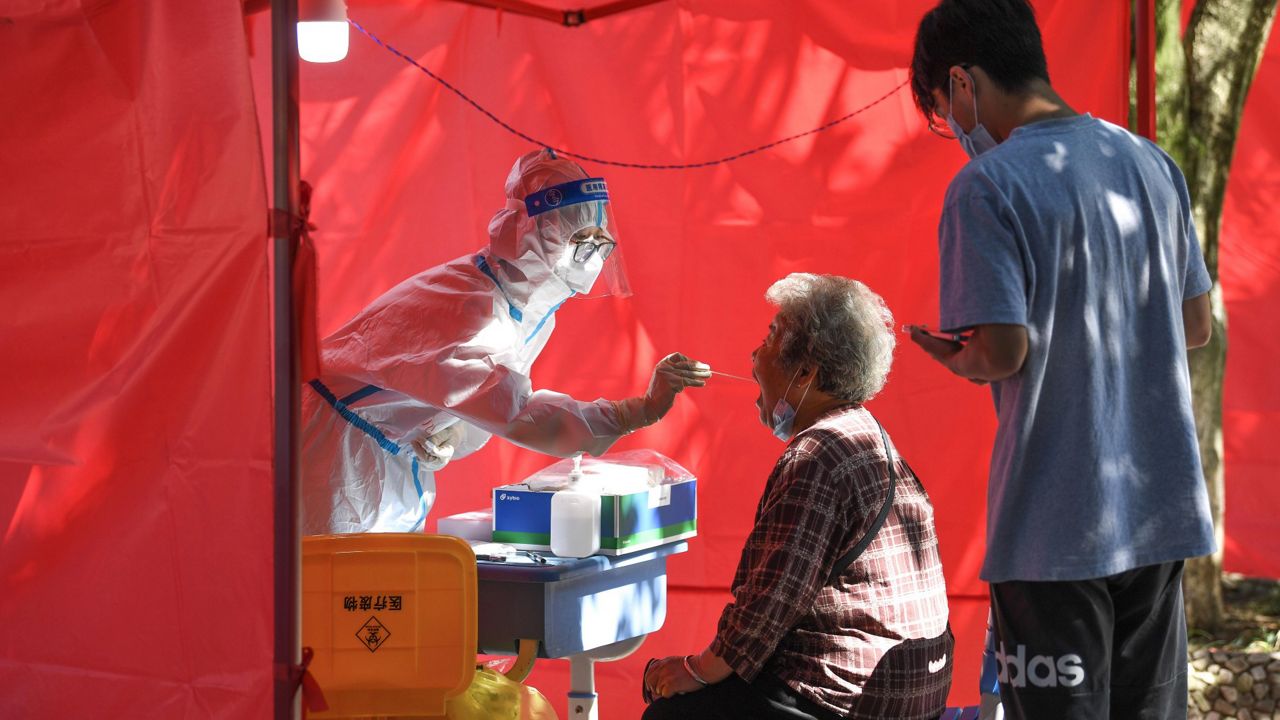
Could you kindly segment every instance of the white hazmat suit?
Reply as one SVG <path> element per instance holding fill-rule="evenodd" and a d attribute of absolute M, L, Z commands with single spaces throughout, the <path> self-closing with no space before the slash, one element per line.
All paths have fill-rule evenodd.
<path fill-rule="evenodd" d="M 435 497 L 434 473 L 450 459 L 473 453 L 495 434 L 527 448 L 561 457 L 579 453 L 602 454 L 622 435 L 659 420 L 683 387 L 703 385 L 710 369 L 675 353 L 659 363 L 645 396 L 616 401 L 583 402 L 560 393 L 531 389 L 529 371 L 554 329 L 554 313 L 566 299 L 606 281 L 615 290 L 626 280 L 598 250 L 582 263 L 573 258 L 577 241 L 616 241 L 604 179 L 592 178 L 577 164 L 542 149 L 518 158 L 506 182 L 507 206 L 491 218 L 488 248 L 414 275 L 387 292 L 321 343 L 322 375 L 303 388 L 302 419 L 303 532 L 307 534 L 420 531 Z"/>

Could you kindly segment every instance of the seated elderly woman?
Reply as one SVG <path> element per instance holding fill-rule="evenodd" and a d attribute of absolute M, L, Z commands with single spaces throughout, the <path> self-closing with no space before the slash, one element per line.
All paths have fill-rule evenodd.
<path fill-rule="evenodd" d="M 881 298 L 860 282 L 838 276 L 794 274 L 772 285 L 765 297 L 779 308 L 763 342 L 752 354 L 760 420 L 787 444 L 766 483 L 732 583 L 733 601 L 723 609 L 713 641 L 703 652 L 651 661 L 645 671 L 646 720 L 673 718 L 936 718 L 943 712 L 951 681 L 953 642 L 932 507 L 924 488 L 864 405 L 885 385 L 895 345 L 891 315 Z"/>

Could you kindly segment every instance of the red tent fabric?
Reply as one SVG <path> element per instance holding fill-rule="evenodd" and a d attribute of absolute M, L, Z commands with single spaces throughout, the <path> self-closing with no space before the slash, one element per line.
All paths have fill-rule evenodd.
<path fill-rule="evenodd" d="M 272 628 L 271 413 L 264 178 L 240 3 L 9 3 L 0 22 L 0 139 L 0 307 L 5 307 L 0 368 L 9 380 L 0 426 L 0 714 L 8 718 L 129 718 L 264 717 L 270 709 Z"/>
<path fill-rule="evenodd" d="M 1280 198 L 1280 140 L 1272 120 L 1280 113 L 1280 33 L 1273 31 L 1247 100 L 1228 186 L 1220 248 L 1219 273 L 1228 315 L 1228 347 L 1223 409 L 1226 486 L 1224 569 L 1254 576 L 1280 578 L 1280 483 L 1276 483 L 1280 454 L 1280 374 L 1275 370 L 1280 353 L 1280 325 L 1276 320 L 1276 308 L 1280 306 L 1280 227 L 1275 223 L 1276 198 Z"/>
<path fill-rule="evenodd" d="M 762 296 L 769 283 L 793 271 L 833 272 L 860 278 L 884 296 L 900 322 L 937 322 L 936 226 L 943 190 L 965 158 L 958 146 L 927 133 L 904 86 L 915 27 L 932 0 L 877 3 L 875 13 L 849 3 L 700 0 L 662 3 L 574 28 L 452 3 L 407 4 L 351 3 L 350 18 L 463 91 L 500 118 L 540 141 L 593 157 L 664 165 L 709 160 L 814 128 L 893 93 L 846 124 L 735 162 L 685 171 L 638 170 L 583 162 L 610 182 L 634 295 L 630 300 L 574 300 L 557 313 L 557 331 L 534 371 L 534 384 L 584 398 L 623 397 L 641 392 L 656 360 L 677 350 L 741 376 L 773 313 Z M 302 67 L 302 176 L 316 186 L 313 213 L 320 271 L 320 333 L 327 334 L 382 292 L 410 274 L 481 247 L 487 220 L 503 204 L 502 183 L 514 157 L 530 147 L 428 77 L 353 29 L 350 56 L 340 64 Z M 700 478 L 700 536 L 671 565 L 668 623 L 631 659 L 597 666 L 605 717 L 638 717 L 638 677 L 646 656 L 698 650 L 709 641 L 766 475 L 782 449 L 756 418 L 754 385 L 716 378 L 706 389 L 685 394 L 665 422 L 628 438 L 617 447 L 654 447 L 692 469 Z M 902 347 L 885 393 L 870 404 L 926 483 L 935 501 L 959 647 L 953 702 L 974 702 L 987 600 L 977 574 L 983 550 L 985 479 L 994 422 L 988 391 L 956 380 L 911 347 Z M 1123 124 L 1127 113 L 1128 3 L 1101 8 L 1060 1 L 1037 3 L 1055 82 L 1077 107 Z M 435 517 L 486 506 L 492 485 L 522 478 L 550 461 L 499 440 L 439 473 Z M 561 703 L 568 676 L 566 663 L 540 662 L 529 681 Z M 253 65 L 263 121 L 269 92 L 267 56 L 260 54 Z M 255 34 L 258 47 L 268 46 L 265 25 Z"/>

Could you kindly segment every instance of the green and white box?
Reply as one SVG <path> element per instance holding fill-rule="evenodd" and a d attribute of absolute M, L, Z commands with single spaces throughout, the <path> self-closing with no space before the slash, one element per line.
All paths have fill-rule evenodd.
<path fill-rule="evenodd" d="M 582 461 L 583 479 L 574 488 L 600 492 L 600 555 L 621 555 L 695 536 L 697 515 L 696 479 L 679 465 L 655 452 L 644 450 L 607 455 L 599 459 L 589 458 Z M 493 491 L 493 541 L 510 544 L 522 549 L 550 551 L 551 501 L 556 491 L 564 489 L 570 461 L 563 461 L 535 474 L 522 483 L 496 487 Z"/>

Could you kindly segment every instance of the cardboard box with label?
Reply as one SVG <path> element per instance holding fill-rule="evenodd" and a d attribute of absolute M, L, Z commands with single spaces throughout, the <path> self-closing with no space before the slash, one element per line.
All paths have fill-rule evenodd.
<path fill-rule="evenodd" d="M 600 555 L 620 555 L 695 536 L 697 515 L 696 478 L 677 463 L 651 450 L 635 450 L 582 460 L 581 468 L 583 479 L 571 486 L 578 492 L 587 491 L 600 496 Z M 573 461 L 564 460 L 534 474 L 521 483 L 496 487 L 493 491 L 493 541 L 531 550 L 548 551 L 551 546 L 551 510 L 554 493 L 571 487 L 567 480 Z"/>

